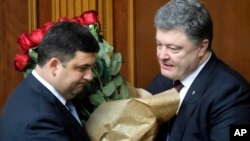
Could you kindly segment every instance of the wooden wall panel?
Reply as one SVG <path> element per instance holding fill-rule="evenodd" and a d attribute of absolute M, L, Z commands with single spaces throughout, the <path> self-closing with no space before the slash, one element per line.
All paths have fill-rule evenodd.
<path fill-rule="evenodd" d="M 135 84 L 137 87 L 146 88 L 149 83 L 152 79 L 155 74 L 159 73 L 159 67 L 158 63 L 156 59 L 156 49 L 155 34 L 155 30 L 153 21 L 154 15 L 157 9 L 161 6 L 166 3 L 166 0 L 157 0 L 153 2 L 151 1 L 153 0 L 136 0 L 135 5 L 135 58 Z"/>
<path fill-rule="evenodd" d="M 124 62 L 121 71 L 124 77 L 129 83 L 134 84 L 135 79 L 134 74 L 135 67 L 134 64 L 134 36 L 134 18 L 133 20 L 134 12 L 133 14 L 134 6 L 134 1 L 132 0 L 114 0 L 113 3 L 113 8 L 114 6 L 113 13 L 113 25 L 114 31 L 113 29 L 114 46 L 115 50 L 121 52 Z"/>
<path fill-rule="evenodd" d="M 211 12 L 211 14 L 214 24 L 214 37 L 213 48 L 217 55 L 219 57 L 225 62 L 233 68 L 242 74 L 250 83 L 250 49 L 249 45 L 250 37 L 250 9 L 247 7 L 250 5 L 250 1 L 248 0 L 233 1 L 233 0 L 227 1 L 229 0 L 218 0 L 220 1 L 212 0 L 214 1 L 208 0 L 204 0 L 204 2 L 208 7 Z"/>
<path fill-rule="evenodd" d="M 17 40 L 18 35 L 22 32 L 28 32 L 28 9 L 28 2 L 26 1 L 14 0 L 11 1 L 7 0 L 1 0 L 0 7 L 0 14 L 1 18 L 0 23 L 0 41 L 1 45 L 0 50 L 1 50 L 0 61 L 0 75 L 1 73 L 0 82 L 0 112 L 7 98 L 13 90 L 23 78 L 22 74 L 15 71 L 14 66 L 13 64 L 15 55 L 18 51 Z"/>
<path fill-rule="evenodd" d="M 112 44 L 113 42 L 113 10 L 113 0 L 51 0 L 46 0 L 48 1 L 52 4 L 51 7 L 51 13 L 48 14 L 52 15 L 52 20 L 55 21 L 61 17 L 66 16 L 71 18 L 77 16 L 81 15 L 84 11 L 91 10 L 96 10 L 98 13 L 99 20 L 102 26 L 102 33 L 105 38 L 108 42 Z"/>
<path fill-rule="evenodd" d="M 37 25 L 38 23 L 37 27 L 39 27 L 43 25 L 47 22 L 52 20 L 52 5 L 51 0 L 34 0 L 37 1 L 37 12 L 36 10 L 37 18 Z M 35 11 L 34 12 L 35 14 Z"/>

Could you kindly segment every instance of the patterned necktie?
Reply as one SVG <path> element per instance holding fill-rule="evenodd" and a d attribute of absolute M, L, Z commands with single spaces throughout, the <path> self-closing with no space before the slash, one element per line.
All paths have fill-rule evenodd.
<path fill-rule="evenodd" d="M 78 115 L 74 104 L 72 103 L 74 102 L 68 101 L 67 100 L 66 105 L 67 108 L 70 112 L 81 125 L 82 125 Z"/>

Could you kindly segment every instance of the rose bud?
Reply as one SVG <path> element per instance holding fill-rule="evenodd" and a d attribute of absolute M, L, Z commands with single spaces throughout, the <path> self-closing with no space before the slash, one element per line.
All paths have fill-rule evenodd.
<path fill-rule="evenodd" d="M 88 11 L 84 12 L 81 16 L 83 18 L 85 26 L 86 25 L 90 25 L 91 24 L 98 23 L 98 19 L 97 12 L 93 10 Z"/>
<path fill-rule="evenodd" d="M 32 49 L 33 43 L 29 38 L 29 35 L 25 34 L 21 34 L 18 38 L 17 42 L 20 46 L 21 50 L 25 53 L 27 53 L 28 52 L 31 47 Z"/>
<path fill-rule="evenodd" d="M 16 54 L 14 62 L 15 67 L 15 71 L 16 70 L 20 72 L 24 71 L 24 70 L 28 64 L 28 63 L 30 59 L 28 55 L 22 54 Z"/>
<path fill-rule="evenodd" d="M 42 40 L 45 33 L 43 29 L 37 29 L 35 30 L 31 33 L 29 37 L 30 37 L 30 39 L 34 44 L 34 46 L 36 46 L 41 43 Z"/>
<path fill-rule="evenodd" d="M 81 24 L 84 25 L 84 21 L 82 17 L 80 16 L 76 16 L 78 17 L 74 17 L 74 20 L 78 21 L 76 22 Z"/>

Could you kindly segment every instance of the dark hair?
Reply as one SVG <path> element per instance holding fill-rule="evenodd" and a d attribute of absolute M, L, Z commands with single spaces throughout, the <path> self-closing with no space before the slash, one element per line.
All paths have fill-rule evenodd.
<path fill-rule="evenodd" d="M 213 25 L 209 12 L 203 4 L 197 0 L 172 0 L 160 8 L 157 12 L 155 16 L 154 22 L 156 27 L 168 30 L 175 29 L 183 29 L 190 40 L 192 40 L 194 44 L 199 44 L 202 40 L 207 39 L 209 40 L 209 49 L 211 49 L 211 46 L 213 38 Z"/>
<path fill-rule="evenodd" d="M 38 47 L 38 62 L 37 62 L 39 66 L 43 66 L 48 60 L 54 57 L 57 58 L 63 62 L 67 62 L 68 61 L 74 57 L 76 52 L 79 51 L 89 53 L 97 53 L 99 50 L 99 45 L 97 41 L 86 26 L 81 25 L 77 23 L 71 22 L 59 22 L 54 25 L 51 28 L 45 35 L 41 43 Z"/>

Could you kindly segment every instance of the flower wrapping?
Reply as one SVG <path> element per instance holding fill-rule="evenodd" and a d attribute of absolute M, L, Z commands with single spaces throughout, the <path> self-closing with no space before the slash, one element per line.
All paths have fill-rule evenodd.
<path fill-rule="evenodd" d="M 153 141 L 157 131 L 160 124 L 170 119 L 175 114 L 179 104 L 179 95 L 175 89 L 171 89 L 163 92 L 156 95 L 152 95 L 148 92 L 143 89 L 137 89 L 130 86 L 130 94 L 135 96 L 139 96 L 139 98 L 132 98 L 128 99 L 111 101 L 101 104 L 91 115 L 89 119 L 86 124 L 86 128 L 89 135 L 92 141 L 114 141 L 118 140 L 127 141 Z"/>

